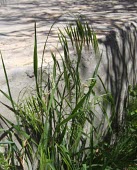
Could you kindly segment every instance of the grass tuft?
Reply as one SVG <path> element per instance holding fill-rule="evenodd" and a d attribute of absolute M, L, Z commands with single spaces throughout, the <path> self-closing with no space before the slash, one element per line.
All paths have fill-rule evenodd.
<path fill-rule="evenodd" d="M 7 108 L 14 113 L 17 118 L 17 122 L 13 123 L 0 114 L 0 119 L 6 127 L 1 129 L 0 146 L 7 148 L 4 153 L 0 153 L 0 169 L 16 169 L 25 170 L 29 169 L 48 170 L 108 170 L 115 169 L 119 170 L 124 169 L 133 169 L 136 165 L 136 141 L 137 137 L 136 132 L 136 124 L 133 125 L 132 119 L 135 115 L 136 111 L 135 103 L 136 101 L 135 96 L 136 90 L 130 88 L 129 95 L 130 95 L 129 104 L 126 110 L 129 114 L 129 116 L 125 132 L 113 142 L 112 141 L 113 132 L 111 126 L 115 112 L 115 108 L 112 95 L 107 90 L 103 82 L 99 76 L 98 71 L 102 57 L 100 53 L 96 35 L 90 27 L 88 23 L 83 23 L 79 20 L 77 20 L 74 26 L 70 25 L 63 29 L 65 31 L 59 30 L 59 40 L 63 53 L 59 52 L 61 63 L 56 58 L 56 56 L 52 51 L 51 56 L 53 60 L 52 70 L 45 79 L 44 90 L 42 86 L 44 75 L 42 75 L 43 68 L 41 68 L 40 82 L 39 83 L 38 70 L 38 58 L 37 49 L 36 22 L 35 25 L 34 52 L 34 71 L 36 86 L 36 91 L 35 95 L 28 95 L 25 101 L 23 100 L 18 103 L 15 102 L 12 97 L 9 84 L 8 77 L 2 55 L 1 58 L 8 89 L 8 95 L 0 89 L 0 93 L 4 94 L 7 99 L 11 101 L 11 107 L 1 102 Z M 83 84 L 80 74 L 80 65 L 82 61 L 82 54 L 84 46 L 89 50 L 92 46 L 98 60 L 95 70 L 91 78 Z M 97 95 L 96 91 L 97 83 L 100 81 L 105 92 L 103 95 Z M 96 126 L 95 122 L 98 113 L 97 108 L 99 109 L 103 116 Z M 108 105 L 112 113 L 112 117 L 108 118 L 107 107 Z M 105 120 L 107 120 L 107 125 L 106 130 L 102 130 L 104 125 Z M 75 54 L 75 59 L 72 58 L 71 53 L 72 49 Z"/>

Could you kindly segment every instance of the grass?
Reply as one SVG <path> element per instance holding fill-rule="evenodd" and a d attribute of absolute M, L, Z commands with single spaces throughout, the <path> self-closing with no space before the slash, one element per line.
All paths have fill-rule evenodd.
<path fill-rule="evenodd" d="M 11 122 L 1 114 L 0 118 L 7 128 L 1 128 L 0 145 L 6 149 L 4 153 L 0 153 L 0 169 L 5 170 L 13 170 L 17 169 L 24 170 L 30 169 L 47 170 L 109 170 L 136 169 L 137 158 L 136 155 L 137 148 L 136 143 L 137 139 L 136 130 L 136 126 L 132 126 L 132 116 L 133 116 L 132 112 L 136 112 L 136 108 L 134 108 L 134 101 L 132 97 L 131 88 L 129 91 L 129 104 L 125 109 L 128 113 L 128 117 L 123 134 L 112 140 L 114 133 L 111 127 L 115 113 L 115 109 L 113 97 L 105 88 L 105 86 L 98 74 L 98 70 L 101 60 L 101 56 L 96 36 L 93 31 L 87 23 L 83 23 L 79 20 L 77 20 L 75 26 L 67 26 L 63 31 L 59 29 L 59 39 L 63 53 L 61 53 L 57 50 L 61 58 L 61 62 L 58 61 L 55 54 L 51 52 L 53 60 L 52 70 L 50 74 L 48 72 L 45 79 L 43 73 L 43 68 L 41 68 L 41 74 L 39 79 L 38 72 L 37 39 L 36 30 L 36 23 L 35 26 L 34 51 L 34 73 L 36 85 L 35 95 L 29 95 L 26 99 L 16 103 L 12 97 L 4 62 L 1 54 L 2 62 L 8 89 L 8 94 L 0 90 L 11 103 L 11 107 L 3 103 L 7 108 L 15 114 L 17 122 L 15 123 Z M 86 82 L 82 82 L 79 70 L 80 66 L 83 48 L 87 47 L 87 49 L 93 47 L 97 61 L 98 61 L 94 72 L 90 79 Z M 98 95 L 96 91 L 98 83 L 101 83 L 104 90 L 104 94 Z M 98 119 L 98 125 L 94 124 L 98 117 L 98 108 L 104 117 L 100 122 Z M 107 107 L 108 105 L 113 116 L 108 118 Z M 73 49 L 76 58 L 72 59 L 70 53 Z M 104 121 L 107 122 L 107 126 L 104 130 Z"/>

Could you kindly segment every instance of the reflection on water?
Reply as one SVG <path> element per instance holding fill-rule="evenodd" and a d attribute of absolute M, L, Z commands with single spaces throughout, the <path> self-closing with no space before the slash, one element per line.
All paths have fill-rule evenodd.
<path fill-rule="evenodd" d="M 0 5 L 2 5 L 6 4 L 6 0 L 0 0 Z"/>
<path fill-rule="evenodd" d="M 0 6 L 9 5 L 14 3 L 18 3 L 18 0 L 0 0 Z"/>
<path fill-rule="evenodd" d="M 7 1 L 5 0 L 0 0 L 0 3 L 3 4 Z"/>

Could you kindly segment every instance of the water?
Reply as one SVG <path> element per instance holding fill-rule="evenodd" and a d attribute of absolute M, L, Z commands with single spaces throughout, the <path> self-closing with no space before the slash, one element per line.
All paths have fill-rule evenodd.
<path fill-rule="evenodd" d="M 9 5 L 14 3 L 18 3 L 18 1 L 16 0 L 0 0 L 0 6 L 2 6 Z"/>
<path fill-rule="evenodd" d="M 0 5 L 5 5 L 6 4 L 6 0 L 0 0 Z"/>

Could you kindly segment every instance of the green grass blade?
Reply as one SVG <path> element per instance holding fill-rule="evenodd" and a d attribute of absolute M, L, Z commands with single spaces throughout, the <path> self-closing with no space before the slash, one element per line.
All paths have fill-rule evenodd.
<path fill-rule="evenodd" d="M 38 66 L 38 62 L 37 49 L 37 40 L 36 27 L 36 21 L 35 23 L 35 32 L 34 45 L 34 53 L 33 60 L 34 66 L 33 64 L 34 68 L 34 75 L 37 82 L 37 76 Z"/>
<path fill-rule="evenodd" d="M 13 100 L 11 93 L 10 87 L 9 84 L 8 76 L 6 70 L 3 58 L 1 52 L 0 52 L 2 63 L 3 68 L 6 80 L 6 82 L 8 90 L 9 95 L 9 99 L 11 103 L 11 104 L 15 111 L 15 108 Z M 8 95 L 6 95 L 6 93 L 2 93 L 5 94 L 6 97 L 8 97 Z M 1 92 L 3 91 L 1 90 L 0 90 Z"/>

